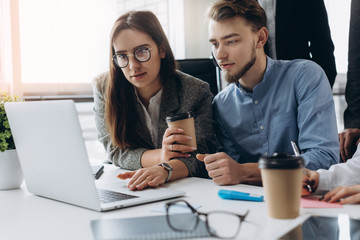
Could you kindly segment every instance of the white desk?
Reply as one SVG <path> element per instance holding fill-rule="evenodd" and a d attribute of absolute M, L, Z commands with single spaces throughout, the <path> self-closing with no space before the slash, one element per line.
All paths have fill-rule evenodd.
<path fill-rule="evenodd" d="M 163 204 L 168 201 L 158 202 L 102 213 L 63 203 L 36 196 L 28 192 L 25 184 L 23 184 L 20 189 L 5 191 L 0 191 L 0 239 L 13 240 L 30 240 L 34 239 L 38 240 L 61 239 L 72 240 L 70 239 L 82 240 L 93 239 L 89 221 L 95 219 L 118 218 L 123 218 L 164 214 L 150 211 L 156 207 Z M 202 206 L 198 211 L 225 210 L 235 212 L 242 214 L 249 208 L 250 212 L 245 222 L 241 227 L 239 235 L 237 239 L 275 239 L 280 237 L 288 231 L 302 222 L 312 214 L 328 216 L 336 216 L 341 213 L 346 213 L 353 217 L 360 218 L 360 205 L 346 205 L 342 208 L 338 209 L 301 209 L 301 216 L 292 220 L 277 220 L 268 218 L 267 215 L 265 202 L 254 202 L 223 200 L 217 196 L 218 189 L 230 189 L 259 194 L 263 194 L 263 189 L 259 187 L 247 185 L 225 186 L 217 186 L 211 180 L 196 178 L 186 178 L 165 185 L 165 186 L 182 190 L 186 192 L 185 199 L 191 203 L 198 204 Z M 104 173 L 97 183 L 120 181 L 115 177 L 121 170 L 110 165 L 107 165 Z"/>

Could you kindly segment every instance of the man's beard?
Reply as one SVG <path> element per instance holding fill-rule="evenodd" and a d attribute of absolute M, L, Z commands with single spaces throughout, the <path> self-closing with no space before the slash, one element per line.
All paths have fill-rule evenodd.
<path fill-rule="evenodd" d="M 256 60 L 255 49 L 256 48 L 253 48 L 251 58 L 248 62 L 240 71 L 233 75 L 231 75 L 228 73 L 225 74 L 225 78 L 228 83 L 237 83 L 242 76 L 253 66 Z"/>

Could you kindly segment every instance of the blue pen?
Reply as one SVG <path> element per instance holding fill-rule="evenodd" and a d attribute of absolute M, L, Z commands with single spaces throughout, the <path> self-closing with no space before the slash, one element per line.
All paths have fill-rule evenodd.
<path fill-rule="evenodd" d="M 218 192 L 218 194 L 221 198 L 225 199 L 234 200 L 240 200 L 251 201 L 262 202 L 264 197 L 261 195 L 259 195 L 247 193 L 236 191 L 220 189 Z"/>

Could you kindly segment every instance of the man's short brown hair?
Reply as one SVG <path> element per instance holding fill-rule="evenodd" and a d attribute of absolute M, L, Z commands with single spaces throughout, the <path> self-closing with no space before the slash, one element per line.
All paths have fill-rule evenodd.
<path fill-rule="evenodd" d="M 265 12 L 256 0 L 219 0 L 214 3 L 210 8 L 208 14 L 209 18 L 217 22 L 237 16 L 243 17 L 252 28 L 253 31 L 256 31 L 263 27 L 266 27 L 267 18 Z"/>

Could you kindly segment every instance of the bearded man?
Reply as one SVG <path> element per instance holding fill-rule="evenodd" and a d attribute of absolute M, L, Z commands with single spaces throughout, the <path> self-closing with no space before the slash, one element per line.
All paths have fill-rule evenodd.
<path fill-rule="evenodd" d="M 272 155 L 276 153 L 283 153 L 294 154 L 290 141 L 297 141 L 301 149 L 301 156 L 305 159 L 306 167 L 313 170 L 326 169 L 339 161 L 339 143 L 334 104 L 332 92 L 325 73 L 321 67 L 312 61 L 304 60 L 281 61 L 269 58 L 264 51 L 264 46 L 268 38 L 268 31 L 266 27 L 266 14 L 256 0 L 221 0 L 214 3 L 209 10 L 209 40 L 212 45 L 212 53 L 221 69 L 225 74 L 226 79 L 230 84 L 213 99 L 214 114 L 217 125 L 216 130 L 220 152 L 214 154 L 198 155 L 198 159 L 204 161 L 209 175 L 215 183 L 224 185 L 241 183 L 256 184 L 261 184 L 261 177 L 257 162 L 260 156 Z"/>

